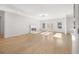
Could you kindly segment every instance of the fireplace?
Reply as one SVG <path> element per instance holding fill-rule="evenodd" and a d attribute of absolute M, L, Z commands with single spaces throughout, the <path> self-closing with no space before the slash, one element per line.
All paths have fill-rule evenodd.
<path fill-rule="evenodd" d="M 36 28 L 31 28 L 31 31 L 35 31 L 36 33 Z"/>

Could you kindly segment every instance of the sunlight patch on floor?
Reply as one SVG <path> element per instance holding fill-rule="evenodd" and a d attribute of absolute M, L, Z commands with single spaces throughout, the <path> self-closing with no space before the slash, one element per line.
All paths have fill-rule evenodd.
<path fill-rule="evenodd" d="M 62 38 L 62 33 L 57 33 L 52 37 Z"/>
<path fill-rule="evenodd" d="M 44 35 L 48 35 L 52 33 L 50 32 L 44 32 L 40 34 Z"/>

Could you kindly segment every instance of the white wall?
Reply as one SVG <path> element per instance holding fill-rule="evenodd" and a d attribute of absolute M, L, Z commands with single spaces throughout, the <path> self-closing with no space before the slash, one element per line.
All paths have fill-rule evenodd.
<path fill-rule="evenodd" d="M 50 31 L 57 32 L 65 32 L 65 26 L 66 22 L 65 24 L 65 18 L 57 18 L 59 19 L 54 19 L 44 20 L 42 21 L 41 19 L 41 23 L 53 24 L 53 29 Z M 59 29 L 57 23 L 60 22 L 62 23 L 62 29 Z"/>
<path fill-rule="evenodd" d="M 43 20 L 39 21 L 41 22 L 42 25 L 42 23 L 53 24 L 53 29 L 50 31 L 57 32 L 62 32 L 67 33 L 65 32 L 72 33 L 73 31 L 74 23 L 74 19 L 72 15 L 66 15 L 65 17 L 54 19 Z M 62 24 L 62 28 L 60 29 L 58 28 L 58 24 L 56 23 L 61 22 Z M 48 27 L 47 30 L 49 29 Z"/>
<path fill-rule="evenodd" d="M 9 12 L 5 12 L 5 38 L 15 36 L 26 34 L 29 32 L 29 18 L 18 14 L 16 13 Z"/>
<path fill-rule="evenodd" d="M 74 31 L 73 32 L 74 26 L 74 17 L 70 15 L 67 15 L 66 18 L 66 23 L 67 27 L 66 25 L 67 29 L 68 34 L 69 33 L 73 33 Z"/>

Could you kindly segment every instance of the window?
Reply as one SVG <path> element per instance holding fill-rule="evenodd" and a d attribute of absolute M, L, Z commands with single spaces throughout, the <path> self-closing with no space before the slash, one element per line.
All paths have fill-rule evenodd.
<path fill-rule="evenodd" d="M 60 22 L 58 22 L 58 29 L 62 29 L 62 23 Z"/>

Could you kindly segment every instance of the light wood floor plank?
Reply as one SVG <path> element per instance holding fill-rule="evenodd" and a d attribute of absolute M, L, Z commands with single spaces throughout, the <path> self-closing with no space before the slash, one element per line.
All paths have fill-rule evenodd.
<path fill-rule="evenodd" d="M 0 38 L 0 53 L 7 54 L 5 53 L 9 54 L 9 53 L 13 54 L 14 52 L 14 54 L 18 53 L 16 54 L 20 53 L 24 54 L 25 53 L 34 53 L 45 54 L 49 53 L 54 54 L 62 54 L 67 53 L 65 54 L 69 53 L 68 54 L 72 53 L 72 42 L 71 35 L 70 34 L 66 34 L 66 35 L 63 33 L 59 33 L 63 36 L 61 38 L 55 37 L 53 36 L 57 34 L 56 33 L 48 32 L 42 33 L 44 32 L 41 33 L 31 34 L 19 36 L 9 38 L 3 39 L 5 38 Z"/>

